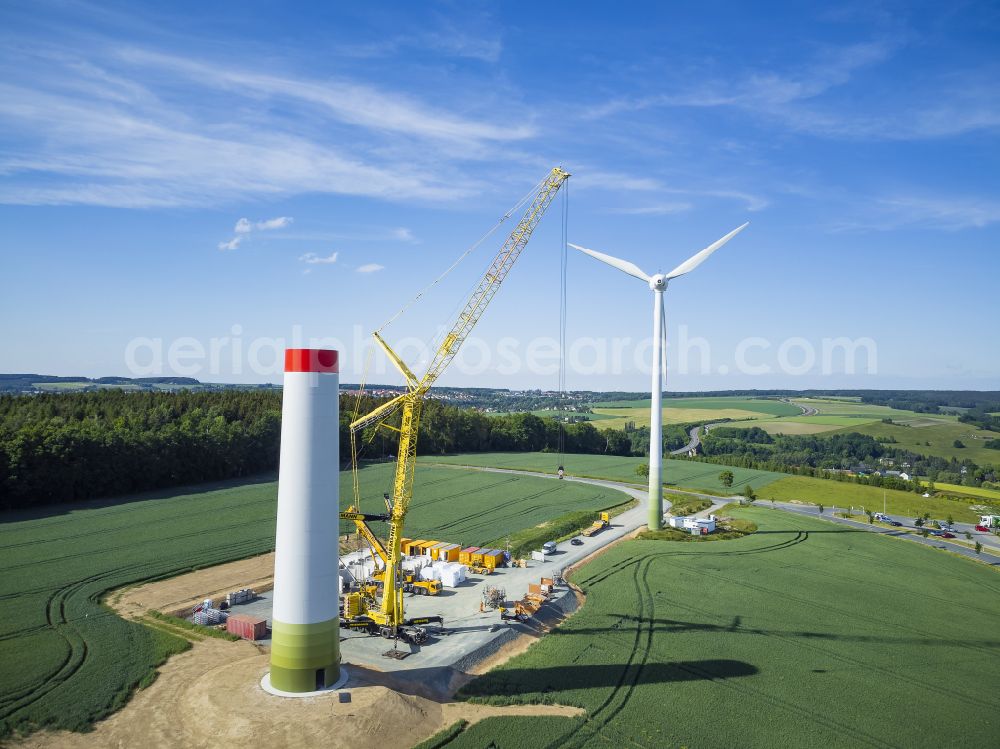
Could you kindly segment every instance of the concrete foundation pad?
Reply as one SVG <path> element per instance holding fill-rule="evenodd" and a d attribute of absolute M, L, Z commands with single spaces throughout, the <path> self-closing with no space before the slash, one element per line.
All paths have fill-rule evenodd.
<path fill-rule="evenodd" d="M 349 676 L 348 670 L 341 665 L 340 672 L 340 677 L 336 683 L 321 690 L 317 690 L 308 692 L 288 692 L 276 689 L 271 685 L 270 678 L 270 673 L 265 674 L 260 683 L 262 689 L 272 695 L 287 698 L 301 698 L 327 695 L 342 689 L 347 683 Z"/>

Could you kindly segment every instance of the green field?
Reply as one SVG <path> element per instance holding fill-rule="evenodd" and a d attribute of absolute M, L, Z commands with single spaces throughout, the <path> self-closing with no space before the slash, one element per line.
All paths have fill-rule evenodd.
<path fill-rule="evenodd" d="M 566 747 L 896 747 L 993 746 L 1000 720 L 995 703 L 1000 684 L 1000 642 L 995 625 L 1000 613 L 1000 579 L 991 568 L 912 544 L 759 507 L 735 513 L 757 523 L 761 531 L 743 539 L 710 544 L 634 541 L 621 543 L 572 575 L 588 596 L 582 609 L 524 653 L 466 686 L 461 693 L 469 699 L 500 704 L 543 702 L 586 708 L 587 720 L 506 717 L 489 719 L 444 745 L 450 749 L 533 746 Z"/>
<path fill-rule="evenodd" d="M 878 487 L 803 476 L 789 476 L 763 486 L 757 493 L 760 499 L 774 499 L 780 501 L 798 501 L 814 504 L 822 504 L 829 508 L 863 507 L 874 512 L 883 512 L 883 489 Z M 915 517 L 929 511 L 934 519 L 945 520 L 950 514 L 958 522 L 978 522 L 980 515 L 969 507 L 977 501 L 970 497 L 967 501 L 933 497 L 926 498 L 912 492 L 888 489 L 884 491 L 886 509 L 889 513 Z"/>
<path fill-rule="evenodd" d="M 593 478 L 600 478 L 645 485 L 647 479 L 634 473 L 637 465 L 649 462 L 647 458 L 600 455 L 558 455 L 551 453 L 470 453 L 460 455 L 426 458 L 428 462 L 456 465 L 467 465 L 555 473 L 561 461 L 569 475 Z M 718 477 L 723 470 L 731 470 L 734 474 L 734 482 L 730 493 L 738 493 L 748 484 L 757 489 L 773 481 L 783 478 L 786 474 L 761 470 L 738 468 L 685 460 L 664 460 L 664 478 L 666 486 L 726 493 L 727 489 L 719 482 Z"/>
<path fill-rule="evenodd" d="M 709 397 L 705 398 L 668 398 L 663 401 L 663 418 L 668 423 L 685 423 L 708 422 L 724 419 L 737 420 L 759 419 L 769 420 L 801 413 L 800 409 L 790 404 L 775 400 L 734 397 Z M 650 426 L 650 400 L 615 401 L 591 404 L 594 415 L 601 418 L 601 422 L 594 425 L 600 428 L 624 428 L 626 422 L 632 422 L 638 427 Z"/>
<path fill-rule="evenodd" d="M 740 397 L 721 396 L 719 397 L 689 398 L 667 398 L 663 400 L 663 408 L 676 409 L 721 410 L 726 409 L 736 409 L 774 416 L 787 416 L 800 414 L 800 409 L 787 403 L 772 399 L 760 399 Z M 593 408 L 614 409 L 650 408 L 650 399 L 625 401 L 613 401 L 590 404 Z"/>
<path fill-rule="evenodd" d="M 104 592 L 125 585 L 263 553 L 273 548 L 277 486 L 272 479 L 152 494 L 104 506 L 51 508 L 47 515 L 5 514 L 0 521 L 0 664 L 0 737 L 15 729 L 41 725 L 78 730 L 123 704 L 130 692 L 169 654 L 188 647 L 183 639 L 122 620 L 98 603 Z M 571 511 L 603 509 L 629 500 L 623 493 L 609 489 L 546 479 L 421 466 L 417 471 L 414 502 L 407 523 L 408 535 L 481 545 Z M 365 510 L 378 511 L 383 491 L 390 485 L 393 463 L 367 467 L 360 472 Z M 350 474 L 341 474 L 341 499 L 345 508 L 351 497 Z"/>

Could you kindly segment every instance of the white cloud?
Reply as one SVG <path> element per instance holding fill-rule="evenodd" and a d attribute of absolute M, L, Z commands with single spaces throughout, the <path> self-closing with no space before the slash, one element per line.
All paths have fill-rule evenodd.
<path fill-rule="evenodd" d="M 247 218 L 240 218 L 237 222 L 234 228 L 234 232 L 237 234 L 246 234 L 252 232 L 253 226 Z"/>
<path fill-rule="evenodd" d="M 980 130 L 1000 129 L 1000 100 L 996 95 L 997 69 L 967 69 L 936 77 L 925 77 L 915 85 L 900 85 L 894 75 L 892 88 L 881 90 L 856 79 L 869 69 L 895 56 L 903 47 L 902 39 L 891 37 L 874 41 L 819 49 L 812 60 L 789 70 L 755 70 L 736 80 L 710 76 L 699 77 L 688 72 L 667 92 L 628 97 L 617 97 L 583 110 L 585 119 L 600 119 L 620 113 L 660 107 L 691 108 L 732 108 L 766 120 L 783 124 L 788 130 L 835 138 L 885 140 L 914 140 L 947 137 Z"/>
<path fill-rule="evenodd" d="M 221 242 L 218 245 L 218 249 L 222 251 L 231 251 L 235 250 L 240 246 L 242 237 L 237 236 L 227 241 Z"/>
<path fill-rule="evenodd" d="M 310 252 L 299 257 L 299 260 L 308 264 L 332 264 L 337 262 L 339 252 L 333 252 L 329 255 L 324 257 L 320 256 L 315 253 Z"/>
<path fill-rule="evenodd" d="M 380 271 L 384 269 L 384 266 L 375 263 L 371 263 L 360 266 L 356 270 L 356 272 L 361 273 L 371 273 Z"/>
<path fill-rule="evenodd" d="M 261 221 L 256 223 L 255 228 L 261 231 L 265 231 L 284 228 L 290 225 L 294 220 L 290 217 L 283 216 Z"/>
<path fill-rule="evenodd" d="M 411 230 L 404 227 L 399 227 L 391 230 L 391 235 L 394 239 L 405 242 L 416 242 L 416 239 Z"/>
<path fill-rule="evenodd" d="M 689 202 L 667 202 L 648 205 L 621 209 L 615 212 L 630 215 L 671 215 L 686 212 L 691 210 L 694 206 Z"/>
<path fill-rule="evenodd" d="M 463 100 L 461 113 L 436 108 L 409 96 L 348 80 L 332 81 L 271 75 L 132 50 L 121 59 L 94 47 L 80 55 L 24 45 L 16 55 L 0 51 L 0 137 L 13 146 L 0 151 L 0 204 L 77 204 L 135 208 L 213 205 L 310 193 L 355 195 L 395 201 L 454 201 L 479 193 L 485 185 L 467 176 L 457 180 L 459 162 L 493 157 L 492 146 L 533 136 L 530 114 L 512 112 L 509 126 L 486 114 L 479 118 L 469 114 L 476 105 Z M 271 220 L 254 223 L 249 220 L 236 226 L 237 234 L 282 227 Z"/>
<path fill-rule="evenodd" d="M 122 58 L 129 63 L 167 70 L 186 77 L 193 84 L 246 96 L 267 97 L 313 106 L 342 122 L 377 130 L 389 131 L 426 138 L 467 142 L 490 141 L 506 142 L 528 138 L 535 134 L 535 128 L 528 124 L 497 124 L 493 118 L 477 120 L 434 109 L 398 91 L 384 91 L 369 85 L 346 80 L 313 80 L 280 76 L 257 71 L 222 67 L 216 64 L 131 48 L 122 53 Z"/>
<path fill-rule="evenodd" d="M 897 195 L 866 199 L 858 209 L 858 218 L 845 220 L 832 228 L 838 231 L 859 231 L 870 230 L 885 231 L 908 228 L 919 228 L 952 231 L 983 228 L 1000 222 L 1000 201 L 988 198 L 955 196 Z"/>

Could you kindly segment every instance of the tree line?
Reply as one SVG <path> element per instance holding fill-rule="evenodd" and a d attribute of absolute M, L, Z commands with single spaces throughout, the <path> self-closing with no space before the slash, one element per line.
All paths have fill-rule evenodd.
<path fill-rule="evenodd" d="M 0 395 L 0 508 L 9 509 L 101 498 L 175 486 L 240 477 L 275 470 L 278 464 L 281 415 L 281 391 L 232 389 L 217 391 L 131 392 L 118 390 L 34 395 Z M 591 454 L 642 455 L 648 450 L 649 429 L 599 431 L 589 422 L 567 424 L 527 414 L 491 415 L 429 399 L 424 406 L 418 440 L 420 454 L 495 451 L 542 451 Z M 356 413 L 366 413 L 386 400 L 347 393 L 341 395 L 340 424 L 340 456 L 345 465 L 351 460 L 349 423 Z M 358 438 L 360 460 L 383 460 L 395 455 L 399 437 L 392 430 L 370 428 Z M 682 446 L 687 439 L 682 427 L 673 427 L 664 437 L 664 449 Z"/>

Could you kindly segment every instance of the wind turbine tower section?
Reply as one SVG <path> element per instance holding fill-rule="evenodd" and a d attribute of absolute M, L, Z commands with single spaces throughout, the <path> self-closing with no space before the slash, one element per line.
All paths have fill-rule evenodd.
<path fill-rule="evenodd" d="M 270 684 L 274 690 L 291 693 L 314 692 L 336 684 L 340 676 L 338 595 L 339 591 L 339 370 L 338 351 L 323 349 L 287 349 L 285 358 L 277 515 Z"/>

